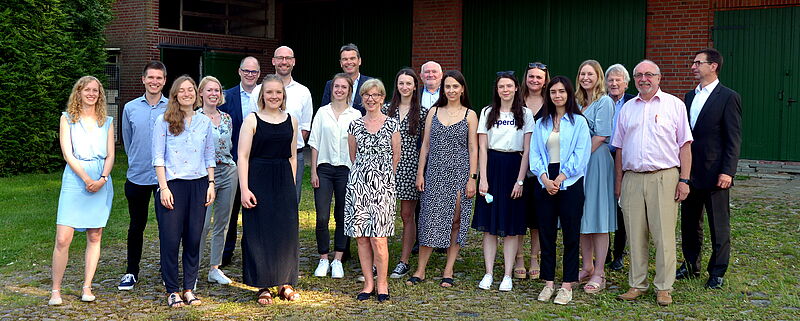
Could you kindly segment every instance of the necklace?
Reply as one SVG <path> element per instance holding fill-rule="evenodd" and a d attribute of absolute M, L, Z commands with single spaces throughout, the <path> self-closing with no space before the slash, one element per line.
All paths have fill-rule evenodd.
<path fill-rule="evenodd" d="M 453 107 L 447 107 L 445 110 L 446 114 L 451 118 L 456 116 L 459 112 L 459 110 L 454 110 L 457 108 Z M 451 112 L 451 109 L 455 111 L 453 112 Z"/>

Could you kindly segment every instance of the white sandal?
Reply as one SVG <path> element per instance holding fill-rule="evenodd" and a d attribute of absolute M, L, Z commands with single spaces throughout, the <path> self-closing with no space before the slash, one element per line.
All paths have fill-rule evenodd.
<path fill-rule="evenodd" d="M 53 306 L 58 306 L 63 304 L 63 300 L 60 296 L 60 294 L 58 298 L 53 298 L 51 294 L 51 297 L 48 302 L 48 305 Z M 50 293 L 58 293 L 60 292 L 60 289 L 54 289 L 50 291 L 52 292 Z"/>

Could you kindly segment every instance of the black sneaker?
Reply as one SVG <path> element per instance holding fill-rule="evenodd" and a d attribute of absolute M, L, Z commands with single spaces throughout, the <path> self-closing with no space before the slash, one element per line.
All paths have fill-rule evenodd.
<path fill-rule="evenodd" d="M 390 276 L 390 278 L 396 279 L 401 278 L 410 271 L 410 269 L 409 265 L 401 261 L 397 264 L 395 268 L 392 272 Z"/>
<path fill-rule="evenodd" d="M 121 279 L 121 280 L 118 286 L 118 290 L 125 291 L 133 290 L 134 287 L 137 281 L 134 275 L 132 274 L 125 274 Z"/>

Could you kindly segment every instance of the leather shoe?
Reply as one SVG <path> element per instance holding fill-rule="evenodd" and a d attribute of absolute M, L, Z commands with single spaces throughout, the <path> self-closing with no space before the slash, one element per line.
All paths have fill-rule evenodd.
<path fill-rule="evenodd" d="M 656 291 L 656 300 L 658 305 L 663 306 L 667 306 L 673 303 L 673 301 L 671 295 L 669 291 Z"/>
<path fill-rule="evenodd" d="M 705 285 L 705 288 L 710 289 L 721 289 L 723 285 L 724 282 L 723 277 L 718 277 L 710 276 L 708 280 Z"/>
<path fill-rule="evenodd" d="M 632 301 L 637 299 L 644 294 L 645 294 L 646 290 L 642 290 L 637 288 L 630 288 L 627 292 L 623 294 L 618 296 L 618 299 L 629 301 Z"/>
<path fill-rule="evenodd" d="M 623 269 L 624 268 L 623 257 L 621 256 L 616 258 L 615 258 L 610 265 L 610 268 L 614 271 L 619 271 Z"/>
<path fill-rule="evenodd" d="M 700 276 L 700 273 L 697 267 L 692 265 L 693 264 L 688 264 L 685 262 L 681 264 L 681 266 L 677 269 L 676 274 L 676 279 L 680 280 L 682 279 L 695 278 Z"/>

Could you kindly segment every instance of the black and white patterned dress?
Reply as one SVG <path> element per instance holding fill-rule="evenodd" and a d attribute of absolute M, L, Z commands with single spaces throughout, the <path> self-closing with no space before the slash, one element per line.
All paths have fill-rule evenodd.
<path fill-rule="evenodd" d="M 469 177 L 469 152 L 467 110 L 463 120 L 446 127 L 440 122 L 436 114 L 438 107 L 429 111 L 434 113 L 430 130 L 429 149 L 425 175 L 425 191 L 421 193 L 421 210 L 418 223 L 418 236 L 420 245 L 438 248 L 445 248 L 450 247 L 450 238 L 456 202 L 456 198 L 460 193 L 461 199 L 460 228 L 458 232 L 457 243 L 464 247 L 471 219 L 473 204 L 472 200 L 466 197 L 466 187 Z"/>
<path fill-rule="evenodd" d="M 351 123 L 347 132 L 355 137 L 357 144 L 356 158 L 350 172 L 346 191 L 344 221 L 345 235 L 351 237 L 386 237 L 394 235 L 394 226 L 396 207 L 396 192 L 395 175 L 392 165 L 392 149 L 391 142 L 393 133 L 398 130 L 398 124 L 395 118 L 387 117 L 382 127 L 374 134 L 367 131 L 363 118 L 359 118 Z"/>
<path fill-rule="evenodd" d="M 416 135 L 412 135 L 409 131 L 409 117 L 407 116 L 401 121 L 399 120 L 400 116 L 399 111 L 394 118 L 399 122 L 399 129 L 401 137 L 401 157 L 398 165 L 396 177 L 397 200 L 419 200 L 419 194 L 416 187 L 416 179 L 419 157 L 419 143 L 424 125 L 426 114 L 421 107 L 419 119 L 420 124 L 419 129 Z M 385 104 L 383 109 L 384 113 L 388 114 L 389 105 Z"/>

